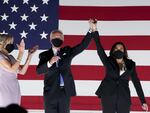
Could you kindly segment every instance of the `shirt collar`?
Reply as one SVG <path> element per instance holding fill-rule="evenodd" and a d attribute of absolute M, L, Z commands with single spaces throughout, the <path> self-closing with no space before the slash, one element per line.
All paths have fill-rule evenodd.
<path fill-rule="evenodd" d="M 55 48 L 52 48 L 54 55 L 57 55 L 57 51 L 59 51 Z"/>

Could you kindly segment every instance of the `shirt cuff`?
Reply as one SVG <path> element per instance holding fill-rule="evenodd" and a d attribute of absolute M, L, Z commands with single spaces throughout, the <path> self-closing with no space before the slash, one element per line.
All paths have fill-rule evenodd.
<path fill-rule="evenodd" d="M 90 28 L 88 32 L 91 33 L 92 33 L 92 30 Z"/>
<path fill-rule="evenodd" d="M 52 66 L 48 60 L 47 65 L 49 69 L 51 66 Z"/>

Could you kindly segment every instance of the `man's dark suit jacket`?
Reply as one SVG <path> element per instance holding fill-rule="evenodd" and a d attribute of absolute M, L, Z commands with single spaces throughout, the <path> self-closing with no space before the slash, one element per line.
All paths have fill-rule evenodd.
<path fill-rule="evenodd" d="M 127 70 L 120 76 L 120 71 L 118 65 L 116 61 L 113 57 L 107 57 L 107 56 L 99 40 L 99 33 L 97 32 L 95 32 L 94 37 L 95 42 L 97 47 L 97 51 L 100 58 L 105 67 L 105 72 L 106 74 L 99 87 L 96 92 L 96 95 L 98 95 L 98 97 L 103 97 L 112 95 L 118 91 L 122 93 L 120 94 L 122 98 L 126 98 L 126 99 L 130 104 L 131 102 L 129 86 L 129 79 L 130 77 L 136 89 L 138 95 L 141 101 L 141 103 L 145 103 L 145 100 L 142 88 L 138 77 L 136 71 L 135 62 L 131 60 L 127 59 L 124 59 Z"/>
<path fill-rule="evenodd" d="M 60 49 L 60 55 L 58 55 L 62 58 L 59 61 L 59 67 L 56 67 L 56 63 L 55 63 L 49 68 L 48 69 L 47 63 L 54 55 L 51 47 L 48 51 L 42 52 L 39 56 L 40 60 L 36 70 L 38 74 L 44 74 L 44 92 L 46 92 L 48 91 L 50 95 L 55 95 L 56 90 L 59 88 L 59 82 L 60 72 L 63 77 L 64 81 L 64 85 L 65 91 L 68 97 L 69 96 L 75 96 L 76 94 L 75 85 L 71 70 L 71 62 L 74 56 L 75 56 L 82 52 L 89 44 L 92 38 L 92 33 L 90 33 L 88 32 L 80 44 L 79 44 L 74 47 L 72 47 L 66 46 Z"/>

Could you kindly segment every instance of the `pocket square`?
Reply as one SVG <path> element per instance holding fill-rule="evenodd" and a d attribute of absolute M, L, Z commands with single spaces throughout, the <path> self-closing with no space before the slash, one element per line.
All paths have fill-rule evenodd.
<path fill-rule="evenodd" d="M 65 53 L 63 53 L 63 56 L 67 54 Z"/>

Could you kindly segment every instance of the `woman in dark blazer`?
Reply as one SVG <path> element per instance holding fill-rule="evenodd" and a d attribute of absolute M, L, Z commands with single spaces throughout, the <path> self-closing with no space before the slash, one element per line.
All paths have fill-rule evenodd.
<path fill-rule="evenodd" d="M 106 54 L 103 48 L 99 39 L 99 34 L 97 30 L 95 29 L 97 28 L 96 21 L 94 25 L 93 23 L 93 30 L 95 31 L 93 35 L 97 48 L 97 52 L 104 66 L 106 71 L 105 72 L 106 74 L 99 87 L 96 92 L 96 94 L 100 99 L 101 97 L 102 107 L 103 113 L 128 113 L 130 112 L 131 98 L 129 87 L 129 79 L 131 78 L 141 102 L 143 110 L 148 110 L 148 106 L 146 103 L 144 95 L 139 79 L 137 75 L 136 69 L 135 62 L 129 59 L 125 45 L 121 42 L 116 42 L 112 47 L 110 51 L 110 55 L 108 57 Z"/>

